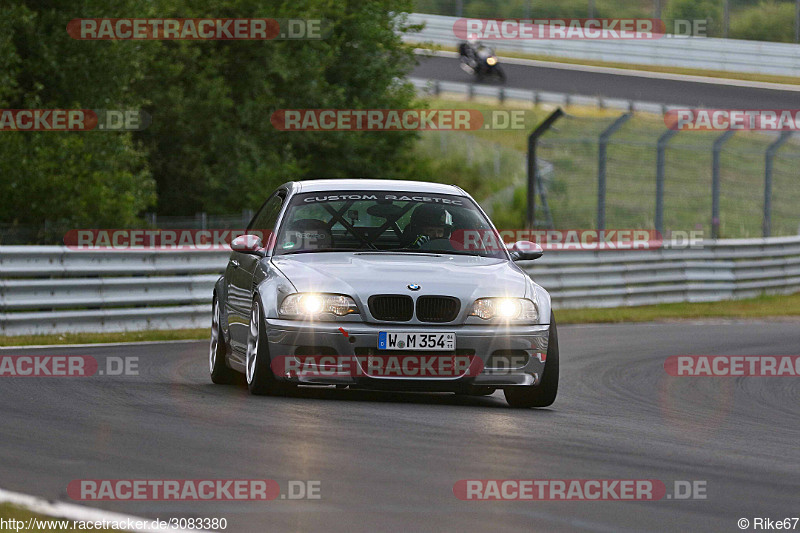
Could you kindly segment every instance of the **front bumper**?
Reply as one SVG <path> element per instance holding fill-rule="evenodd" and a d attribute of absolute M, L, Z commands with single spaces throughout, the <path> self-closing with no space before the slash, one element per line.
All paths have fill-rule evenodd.
<path fill-rule="evenodd" d="M 375 324 L 355 322 L 304 322 L 291 320 L 267 319 L 267 334 L 271 359 L 313 355 L 358 357 L 367 354 L 382 354 L 377 349 L 379 332 L 386 331 L 455 332 L 456 354 L 467 354 L 482 361 L 478 372 L 467 372 L 457 376 L 437 377 L 379 377 L 366 372 L 327 372 L 322 375 L 296 375 L 275 371 L 276 379 L 311 385 L 348 385 L 375 389 L 412 390 L 461 391 L 473 387 L 497 387 L 538 385 L 544 369 L 548 344 L 549 325 L 490 325 L 415 325 Z M 424 352 L 432 355 L 445 354 L 449 352 Z M 273 370 L 277 370 L 278 365 L 273 364 Z"/>

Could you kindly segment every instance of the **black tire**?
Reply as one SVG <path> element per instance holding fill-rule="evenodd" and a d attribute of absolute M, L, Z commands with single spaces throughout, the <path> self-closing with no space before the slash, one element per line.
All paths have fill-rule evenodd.
<path fill-rule="evenodd" d="M 212 304 L 212 313 L 211 336 L 209 348 L 209 368 L 211 381 L 216 384 L 227 384 L 232 382 L 235 377 L 235 373 L 227 364 L 227 349 L 221 327 L 221 313 L 218 300 L 215 294 Z"/>
<path fill-rule="evenodd" d="M 506 75 L 503 69 L 502 69 L 499 65 L 494 67 L 495 75 L 501 84 L 505 84 L 506 80 Z"/>
<path fill-rule="evenodd" d="M 245 376 L 250 393 L 256 395 L 282 395 L 294 388 L 293 384 L 277 380 L 272 372 L 266 328 L 260 298 L 256 297 L 253 302 L 251 313 L 246 359 L 245 363 L 246 369 Z"/>
<path fill-rule="evenodd" d="M 559 354 L 557 330 L 553 313 L 551 312 L 547 355 L 543 374 L 539 386 L 509 387 L 503 390 L 507 402 L 511 407 L 518 408 L 545 407 L 552 405 L 557 397 L 559 377 Z"/>

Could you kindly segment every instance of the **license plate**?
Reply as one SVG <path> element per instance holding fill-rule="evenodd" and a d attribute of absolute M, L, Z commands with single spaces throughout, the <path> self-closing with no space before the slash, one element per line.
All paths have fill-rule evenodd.
<path fill-rule="evenodd" d="M 451 351 L 455 350 L 455 333 L 451 332 L 447 333 L 396 332 L 380 332 L 378 340 L 378 349 L 383 350 L 417 350 L 440 351 Z"/>

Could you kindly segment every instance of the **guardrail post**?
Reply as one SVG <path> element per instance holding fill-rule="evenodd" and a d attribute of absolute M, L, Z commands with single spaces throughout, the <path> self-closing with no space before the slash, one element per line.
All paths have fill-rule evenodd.
<path fill-rule="evenodd" d="M 671 138 L 677 134 L 678 130 L 667 129 L 659 138 L 657 142 L 657 158 L 656 191 L 656 199 L 655 222 L 656 230 L 663 235 L 663 210 L 665 170 L 665 151 L 667 144 Z"/>
<path fill-rule="evenodd" d="M 769 237 L 771 234 L 771 203 L 772 185 L 773 159 L 776 152 L 792 135 L 792 131 L 783 131 L 777 140 L 770 144 L 767 149 L 765 155 L 765 173 L 764 196 L 764 205 L 762 227 L 762 231 L 763 237 Z"/>
<path fill-rule="evenodd" d="M 474 84 L 470 83 L 469 85 L 468 83 L 468 92 L 467 94 L 468 100 L 472 100 L 474 97 L 475 93 L 475 89 Z"/>
<path fill-rule="evenodd" d="M 620 127 L 632 117 L 632 113 L 625 113 L 619 117 L 608 127 L 600 134 L 598 145 L 598 194 L 597 217 L 597 229 L 601 230 L 605 229 L 606 182 L 607 145 L 610 138 Z"/>
<path fill-rule="evenodd" d="M 527 206 L 526 221 L 527 229 L 533 229 L 535 225 L 535 206 L 536 184 L 537 173 L 536 162 L 536 147 L 539 139 L 552 125 L 557 119 L 564 115 L 564 111 L 559 107 L 548 116 L 528 137 L 527 183 Z"/>
<path fill-rule="evenodd" d="M 719 201 L 720 199 L 720 156 L 722 145 L 734 135 L 735 131 L 729 130 L 717 138 L 713 143 L 712 172 L 712 205 L 711 228 L 711 235 L 712 239 L 719 239 L 720 211 Z"/>
<path fill-rule="evenodd" d="M 502 86 L 499 90 L 498 97 L 499 103 L 504 103 L 506 99 L 505 90 Z"/>

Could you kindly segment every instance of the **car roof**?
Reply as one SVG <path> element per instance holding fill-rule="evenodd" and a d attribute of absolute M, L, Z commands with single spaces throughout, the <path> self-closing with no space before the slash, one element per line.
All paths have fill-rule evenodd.
<path fill-rule="evenodd" d="M 360 190 L 383 191 L 398 191 L 418 193 L 445 194 L 466 196 L 465 192 L 457 186 L 444 184 L 419 181 L 360 178 L 344 178 L 340 179 L 318 179 L 306 180 L 292 183 L 296 193 L 332 191 L 353 191 Z"/>

